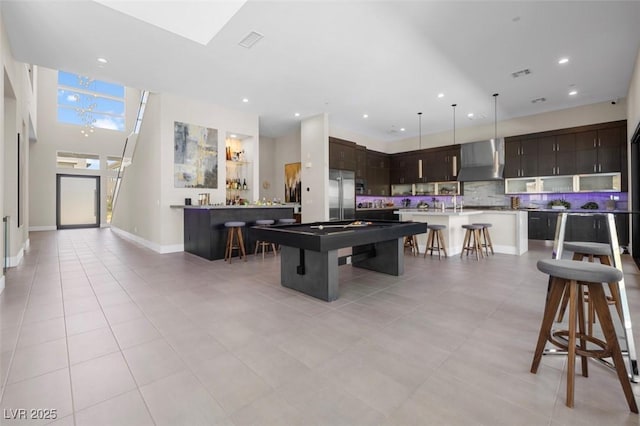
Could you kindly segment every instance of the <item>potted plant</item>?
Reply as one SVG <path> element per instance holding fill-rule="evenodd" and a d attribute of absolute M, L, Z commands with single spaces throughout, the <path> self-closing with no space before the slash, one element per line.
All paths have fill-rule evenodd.
<path fill-rule="evenodd" d="M 562 199 L 556 199 L 549 201 L 548 206 L 549 207 L 553 209 L 569 209 L 571 208 L 571 204 L 567 201 Z"/>

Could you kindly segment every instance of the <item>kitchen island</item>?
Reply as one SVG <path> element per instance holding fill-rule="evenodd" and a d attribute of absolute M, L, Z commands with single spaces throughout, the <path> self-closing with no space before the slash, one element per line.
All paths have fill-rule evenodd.
<path fill-rule="evenodd" d="M 443 211 L 437 210 L 411 209 L 401 209 L 394 212 L 399 214 L 401 221 L 427 222 L 429 224 L 445 225 L 447 227 L 443 232 L 448 254 L 453 255 L 461 253 L 465 231 L 461 225 L 476 223 L 489 223 L 493 225 L 490 229 L 494 252 L 515 255 L 521 255 L 528 251 L 528 235 L 527 212 L 519 210 L 479 210 L 465 209 L 461 211 L 448 209 Z M 420 250 L 423 254 L 426 245 L 426 234 L 417 235 Z"/>
<path fill-rule="evenodd" d="M 294 206 L 290 205 L 254 206 L 215 206 L 209 205 L 195 206 L 170 206 L 174 208 L 184 208 L 184 251 L 191 253 L 209 260 L 224 259 L 227 233 L 224 223 L 228 221 L 242 221 L 247 223 L 243 233 L 244 243 L 247 253 L 251 253 L 255 244 L 255 240 L 249 229 L 259 219 L 273 219 L 276 223 L 280 218 L 294 218 Z"/>

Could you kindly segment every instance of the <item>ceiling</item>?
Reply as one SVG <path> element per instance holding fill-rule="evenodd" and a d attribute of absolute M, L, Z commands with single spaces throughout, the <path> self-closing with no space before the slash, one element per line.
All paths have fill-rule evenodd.
<path fill-rule="evenodd" d="M 423 135 L 451 129 L 455 102 L 457 128 L 494 122 L 494 93 L 498 92 L 498 119 L 503 120 L 626 97 L 640 43 L 640 2 L 590 1 L 497 1 L 251 1 L 226 9 L 221 29 L 207 44 L 207 32 L 196 42 L 168 25 L 153 24 L 94 1 L 2 1 L 2 12 L 13 55 L 19 61 L 83 74 L 141 89 L 177 94 L 260 115 L 260 135 L 276 137 L 296 129 L 301 119 L 324 112 L 328 112 L 331 126 L 387 142 L 418 136 L 417 112 L 422 112 Z M 175 17 L 175 21 L 199 27 L 215 20 L 215 2 L 189 1 L 142 1 L 130 2 L 138 12 L 148 7 L 158 17 Z M 237 44 L 253 30 L 265 36 L 249 49 Z M 516 78 L 511 74 L 527 68 L 532 73 Z M 561 57 L 570 58 L 566 65 L 557 64 Z M 109 63 L 101 65 L 95 59 L 105 57 Z M 544 97 L 546 102 L 531 102 Z"/>

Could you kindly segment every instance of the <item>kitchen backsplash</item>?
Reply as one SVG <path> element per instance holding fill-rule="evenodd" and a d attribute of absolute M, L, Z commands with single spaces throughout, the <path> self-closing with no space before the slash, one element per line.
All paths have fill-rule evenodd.
<path fill-rule="evenodd" d="M 547 208 L 549 201 L 559 199 L 569 202 L 572 208 L 579 208 L 588 202 L 595 202 L 601 210 L 608 209 L 607 205 L 614 203 L 615 209 L 624 210 L 628 209 L 628 194 L 624 192 L 588 192 L 584 193 L 555 193 L 533 194 L 518 194 L 521 208 Z M 459 207 L 461 203 L 465 206 L 510 206 L 511 196 L 504 193 L 505 189 L 504 181 L 485 181 L 481 182 L 464 182 L 464 195 L 456 196 L 456 203 Z M 443 203 L 449 207 L 453 206 L 452 195 L 442 196 L 425 195 L 423 196 L 394 196 L 390 197 L 370 196 L 356 196 L 356 204 L 366 205 L 371 202 L 374 206 L 377 200 L 382 200 L 383 204 L 387 202 L 393 202 L 396 207 L 405 207 L 403 200 L 409 200 L 409 207 L 415 207 L 421 202 L 432 204 L 434 198 L 438 204 Z"/>

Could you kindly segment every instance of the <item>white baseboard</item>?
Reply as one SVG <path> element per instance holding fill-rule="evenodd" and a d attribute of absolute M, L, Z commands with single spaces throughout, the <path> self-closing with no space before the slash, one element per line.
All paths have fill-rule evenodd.
<path fill-rule="evenodd" d="M 14 267 L 18 266 L 21 262 L 23 258 L 24 254 L 24 248 L 21 248 L 18 253 L 14 256 L 8 257 L 8 267 Z"/>
<path fill-rule="evenodd" d="M 57 230 L 57 228 L 54 224 L 54 226 L 30 226 L 29 229 L 30 232 L 37 231 L 53 231 Z"/>
<path fill-rule="evenodd" d="M 180 252 L 184 251 L 184 244 L 165 245 L 161 245 L 147 240 L 139 236 L 130 233 L 114 226 L 110 226 L 111 230 L 116 234 L 124 238 L 137 243 L 158 253 L 163 254 L 169 253 Z"/>
<path fill-rule="evenodd" d="M 1 278 L 0 276 L 0 294 L 2 293 L 5 287 L 5 277 L 4 274 Z"/>

